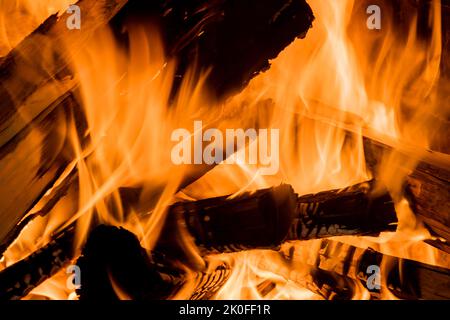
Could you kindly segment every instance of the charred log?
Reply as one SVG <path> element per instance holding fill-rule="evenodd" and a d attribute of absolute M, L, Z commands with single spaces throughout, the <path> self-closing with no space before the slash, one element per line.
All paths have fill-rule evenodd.
<path fill-rule="evenodd" d="M 284 185 L 237 196 L 231 199 L 227 196 L 176 204 L 170 207 L 166 224 L 166 229 L 162 232 L 161 241 L 165 244 L 175 235 L 179 234 L 177 228 L 185 226 L 195 240 L 197 245 L 208 252 L 231 252 L 240 250 L 260 248 L 277 248 L 284 240 L 301 240 L 344 235 L 375 235 L 382 231 L 395 230 L 396 216 L 394 205 L 388 193 L 372 194 L 375 181 L 371 181 L 340 190 L 334 190 L 298 197 L 289 185 Z"/>
<path fill-rule="evenodd" d="M 303 240 L 327 237 L 334 235 L 376 235 L 380 232 L 384 231 L 395 230 L 397 220 L 393 201 L 388 192 L 381 190 L 374 193 L 376 181 L 372 180 L 367 182 L 362 183 L 341 189 L 325 191 L 320 193 L 301 196 L 297 199 L 296 217 L 293 226 L 287 240 Z"/>
<path fill-rule="evenodd" d="M 170 207 L 165 229 L 157 246 L 157 251 L 164 252 L 173 260 L 177 259 L 187 263 L 183 259 L 185 253 L 177 244 L 181 240 L 179 226 L 184 224 L 195 239 L 198 245 L 204 249 L 204 253 L 237 251 L 245 249 L 266 248 L 277 249 L 283 241 L 352 234 L 372 234 L 391 229 L 396 220 L 395 211 L 388 195 L 372 198 L 369 191 L 370 182 L 339 191 L 335 190 L 301 197 L 297 197 L 290 186 L 284 185 L 274 188 L 260 190 L 252 194 L 245 194 L 235 198 L 222 197 L 175 204 Z M 99 247 L 92 247 L 95 252 L 89 260 L 92 264 L 91 269 L 96 266 L 102 270 L 107 263 L 110 269 L 116 262 L 119 270 L 123 267 L 119 263 L 125 263 L 123 259 L 116 261 L 104 260 L 114 258 L 114 254 L 123 246 L 126 253 L 131 255 L 128 260 L 146 259 L 136 252 L 126 251 L 128 241 L 132 247 L 132 236 L 106 228 L 98 228 L 89 239 L 103 247 L 104 237 L 109 239 L 111 231 L 118 238 L 111 243 L 109 249 L 103 249 L 107 258 L 95 251 Z M 29 284 L 25 293 L 53 274 L 61 264 L 56 254 L 54 262 L 48 252 L 61 249 L 51 243 L 41 251 L 45 258 L 35 259 L 34 268 L 52 271 Z M 11 274 L 10 268 L 14 269 L 12 281 L 21 283 L 27 276 L 29 266 L 26 259 L 6 269 L 0 275 Z M 63 238 L 65 247 L 71 238 L 71 232 L 61 232 L 65 236 L 56 238 L 56 244 Z M 125 285 L 134 293 L 133 285 L 143 286 L 137 279 L 129 279 L 133 284 Z M 56 198 L 66 191 L 65 184 L 57 188 L 55 194 Z M 90 256 L 91 245 L 87 245 L 84 251 L 84 255 Z M 68 259 L 76 258 L 74 253 L 65 253 Z M 106 297 L 115 297 L 116 293 L 111 291 Z M 199 289 L 198 297 L 207 294 Z M 122 277 L 127 278 L 127 274 L 118 274 L 118 278 Z M 110 283 L 110 278 L 104 279 L 104 283 Z M 150 284 L 156 280 L 148 278 Z M 312 208 L 320 208 L 320 213 Z M 136 296 L 143 296 L 136 291 Z M 159 276 L 165 272 L 158 271 Z M 4 291 L 9 292 L 8 286 Z M 96 263 L 94 257 L 99 258 Z M 79 263 L 83 263 L 82 257 Z M 139 274 L 138 270 L 133 274 Z M 42 254 L 37 252 L 38 257 Z"/>
<path fill-rule="evenodd" d="M 177 284 L 181 282 L 181 274 L 176 268 L 171 268 L 167 260 L 163 264 L 155 262 L 158 258 L 154 256 L 150 256 L 140 245 L 137 237 L 125 229 L 105 226 L 99 226 L 92 231 L 80 257 L 77 262 L 83 276 L 81 286 L 78 292 L 80 299 L 116 300 L 118 292 L 123 295 L 122 298 L 126 297 L 134 299 L 162 299 L 167 298 L 175 291 Z M 116 290 L 111 284 L 115 284 Z"/>
<path fill-rule="evenodd" d="M 0 272 L 0 300 L 16 300 L 22 298 L 38 285 L 59 271 L 73 259 L 74 254 L 73 247 L 73 243 L 75 231 L 74 227 L 72 227 L 55 236 L 53 240 L 47 245 L 24 259 L 5 269 Z"/>
<path fill-rule="evenodd" d="M 450 299 L 450 270 L 445 268 L 430 265 L 416 261 L 386 255 L 371 249 L 363 249 L 335 241 L 323 239 L 319 251 L 312 265 L 315 269 L 323 271 L 331 275 L 333 279 L 353 279 L 357 281 L 353 287 L 348 287 L 348 290 L 354 292 L 356 285 L 360 285 L 369 290 L 370 294 L 373 299 L 379 299 L 381 290 L 386 290 L 401 299 Z M 296 259 L 296 250 L 301 251 L 302 249 L 293 247 L 287 258 L 292 262 L 305 262 L 305 255 L 300 255 Z M 375 272 L 368 267 L 370 266 L 376 266 L 380 268 L 380 278 L 379 287 L 368 278 Z M 304 250 L 309 250 L 306 246 Z"/>
<path fill-rule="evenodd" d="M 311 9 L 305 0 L 286 1 L 272 0 L 216 0 L 212 1 L 196 0 L 162 0 L 149 2 L 139 1 L 130 1 L 112 21 L 112 25 L 120 32 L 125 26 L 139 22 L 146 24 L 150 21 L 161 29 L 168 54 L 179 61 L 174 92 L 176 92 L 188 68 L 196 66 L 198 72 L 209 72 L 206 85 L 213 98 L 222 98 L 241 90 L 255 75 L 269 67 L 269 59 L 273 59 L 290 43 L 297 37 L 304 37 L 311 26 L 314 17 Z"/>

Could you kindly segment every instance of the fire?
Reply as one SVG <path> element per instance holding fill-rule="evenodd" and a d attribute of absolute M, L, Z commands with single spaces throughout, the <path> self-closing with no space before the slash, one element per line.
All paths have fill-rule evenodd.
<path fill-rule="evenodd" d="M 42 0 L 38 1 L 30 0 L 9 0 L 0 2 L 0 57 L 5 55 L 29 34 L 33 31 L 50 15 L 65 11 L 69 5 L 77 1 L 73 0 Z"/>
<path fill-rule="evenodd" d="M 179 199 L 198 199 L 274 186 L 282 182 L 291 184 L 299 195 L 343 187 L 370 179 L 373 175 L 382 180 L 393 196 L 399 216 L 398 232 L 382 234 L 379 238 L 359 237 L 341 237 L 337 240 L 365 248 L 370 246 L 384 253 L 437 265 L 449 265 L 448 261 L 440 260 L 436 250 L 422 243 L 431 236 L 415 217 L 401 193 L 401 184 L 418 161 L 406 161 L 395 148 L 404 145 L 413 146 L 418 153 L 416 159 L 426 152 L 433 129 L 429 122 L 429 112 L 435 112 L 438 104 L 433 89 L 438 78 L 441 47 L 440 1 L 433 1 L 430 23 L 432 36 L 428 43 L 418 38 L 414 32 L 418 17 L 413 18 L 410 34 L 401 38 L 391 22 L 387 20 L 383 26 L 387 31 L 368 38 L 365 28 L 366 14 L 355 1 L 310 1 L 316 19 L 305 40 L 296 40 L 272 61 L 270 69 L 254 78 L 243 92 L 221 103 L 211 101 L 204 91 L 205 73 L 197 82 L 194 69 L 185 77 L 177 97 L 171 97 L 176 62 L 167 58 L 155 27 L 129 26 L 130 48 L 129 53 L 116 43 L 110 30 L 103 30 L 82 50 L 76 50 L 72 63 L 79 86 L 88 128 L 88 142 L 78 135 L 74 122 L 70 124 L 69 134 L 76 158 L 72 166 L 78 174 L 79 197 L 65 199 L 45 217 L 36 219 L 6 253 L 2 266 L 8 266 L 47 242 L 53 232 L 73 223 L 77 224 L 77 249 L 82 247 L 93 221 L 123 226 L 137 235 L 145 248 L 152 250 L 160 233 L 166 213 L 167 206 Z M 280 168 L 277 176 L 262 176 L 259 166 L 238 162 L 232 165 L 221 163 L 195 182 L 179 190 L 183 178 L 190 174 L 191 166 L 175 166 L 170 159 L 170 134 L 178 128 L 189 128 L 200 118 L 205 128 L 245 128 L 257 124 L 261 127 L 280 130 Z M 320 299 L 318 295 L 307 289 L 310 267 L 307 263 L 288 265 L 275 251 L 256 251 L 210 256 L 211 260 L 225 261 L 233 267 L 232 275 L 215 297 L 219 299 Z M 370 172 L 366 166 L 362 139 L 364 135 L 392 145 L 394 150 L 385 160 L 379 173 Z M 33 291 L 33 295 L 59 299 L 73 297 L 73 293 L 61 288 L 62 274 L 58 274 Z M 124 212 L 120 189 L 142 186 L 141 202 L 145 204 L 143 211 Z M 292 247 L 305 248 L 299 255 L 309 252 L 309 258 L 317 256 L 320 241 L 309 241 L 305 244 L 291 243 L 283 245 L 282 251 Z M 9 49 L 23 36 L 2 35 L 0 44 Z M 72 1 L 47 1 L 41 6 L 54 12 Z M 187 249 L 200 265 L 204 263 L 192 241 L 185 237 Z M 371 298 L 366 289 L 357 287 L 354 299 Z M 49 14 L 34 13 L 31 25 Z M 406 103 L 409 114 L 407 118 L 403 109 Z M 394 298 L 385 291 L 384 298 Z"/>

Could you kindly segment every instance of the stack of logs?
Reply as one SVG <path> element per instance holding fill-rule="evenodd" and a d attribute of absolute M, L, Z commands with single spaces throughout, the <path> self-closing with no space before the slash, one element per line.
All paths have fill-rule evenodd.
<path fill-rule="evenodd" d="M 77 81 L 68 65 L 65 51 L 59 51 L 61 39 L 68 37 L 81 46 L 100 27 L 109 22 L 120 38 L 125 36 L 119 32 L 128 19 L 138 19 L 143 12 L 162 28 L 168 52 L 180 61 L 177 72 L 182 79 L 187 66 L 197 57 L 201 68 L 213 67 L 208 84 L 214 99 L 222 99 L 242 89 L 253 76 L 269 66 L 268 62 L 297 37 L 304 37 L 314 18 L 311 10 L 305 1 L 246 0 L 244 5 L 237 0 L 193 1 L 161 0 L 145 4 L 141 1 L 111 0 L 80 0 L 78 4 L 83 12 L 83 32 L 73 33 L 66 28 L 64 18 L 51 17 L 0 61 L 0 191 L 10 196 L 0 199 L 0 255 L 6 250 L 29 222 L 36 217 L 48 214 L 59 201 L 69 194 L 77 194 L 78 176 L 71 163 L 73 159 L 62 124 L 75 120 L 81 137 L 85 138 L 86 127 L 77 90 Z M 168 210 L 168 217 L 155 250 L 150 253 L 141 247 L 136 237 L 126 230 L 114 227 L 99 226 L 93 229 L 77 263 L 83 271 L 82 285 L 78 292 L 81 299 L 116 299 L 117 295 L 111 283 L 110 276 L 133 299 L 160 299 L 173 297 L 187 281 L 194 281 L 192 299 L 209 299 L 218 291 L 231 273 L 231 267 L 225 263 L 200 269 L 189 278 L 179 267 L 180 260 L 187 264 L 191 263 L 177 236 L 182 227 L 194 239 L 204 257 L 213 253 L 265 248 L 273 250 L 273 258 L 279 261 L 280 275 L 308 262 L 296 258 L 296 245 L 288 253 L 275 251 L 286 241 L 315 239 L 344 235 L 376 235 L 383 231 L 394 231 L 397 221 L 392 199 L 377 181 L 373 180 L 343 189 L 298 196 L 288 184 L 232 198 L 222 197 L 173 204 Z M 380 265 L 382 259 L 390 259 L 394 266 L 384 286 L 399 298 L 416 299 L 450 298 L 450 270 L 389 256 L 370 250 L 365 250 L 324 239 L 309 275 L 296 280 L 325 299 L 347 299 L 353 296 L 355 288 L 367 280 L 367 265 Z M 415 213 L 434 235 L 442 239 L 428 242 L 444 252 L 450 253 L 450 179 L 450 156 L 430 151 L 408 177 L 403 189 Z M 0 272 L 0 299 L 19 299 L 79 256 L 74 250 L 75 225 L 71 224 L 55 234 L 51 242 L 31 255 Z M 375 172 L 384 154 L 391 152 L 391 147 L 365 137 L 364 144 L 368 166 Z M 213 166 L 204 166 L 189 172 L 180 189 L 205 174 Z M 142 189 L 122 190 L 123 202 L 133 206 Z M 41 198 L 47 201 L 38 211 L 30 211 Z M 42 63 L 49 51 L 56 57 L 49 62 Z M 378 289 L 370 291 L 373 298 L 380 297 Z M 261 285 L 264 292 L 273 286 Z M 405 157 L 411 157 L 407 150 L 403 150 Z"/>

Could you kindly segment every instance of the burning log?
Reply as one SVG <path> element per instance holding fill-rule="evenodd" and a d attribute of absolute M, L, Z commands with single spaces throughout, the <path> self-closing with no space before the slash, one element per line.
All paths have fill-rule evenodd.
<path fill-rule="evenodd" d="M 418 217 L 420 217 L 433 234 L 450 242 L 450 201 L 450 173 L 448 169 L 450 165 L 450 159 L 448 155 L 436 153 L 431 153 L 427 159 L 420 161 L 415 169 L 408 175 L 404 189 L 413 210 Z M 364 146 L 366 161 L 370 168 L 376 173 L 384 155 L 392 151 L 392 148 L 376 141 L 365 139 Z M 450 246 L 445 242 L 438 241 L 429 242 L 440 249 L 450 253 Z"/>
<path fill-rule="evenodd" d="M 58 18 L 56 14 L 49 17 L 42 25 L 26 38 L 1 61 L 0 70 L 0 147 L 25 127 L 36 117 L 49 107 L 56 101 L 75 86 L 76 82 L 68 80 L 72 75 L 68 67 L 69 53 L 62 44 L 68 41 L 75 47 L 82 47 L 97 29 L 109 21 L 128 0 L 102 0 L 98 1 L 80 0 L 77 4 L 83 14 L 82 30 L 71 30 L 67 28 L 66 22 L 69 15 L 65 14 Z"/>
<path fill-rule="evenodd" d="M 0 254 L 13 241 L 25 224 L 18 224 L 23 217 L 57 180 L 73 156 L 68 150 L 65 125 L 72 113 L 76 112 L 74 108 L 75 104 L 73 97 L 69 95 L 62 101 L 58 107 L 48 114 L 43 114 L 34 120 L 32 124 L 24 129 L 5 145 L 0 148 L 0 191 L 9 196 L 0 198 L 0 218 L 2 222 L 0 229 Z"/>
<path fill-rule="evenodd" d="M 391 229 L 396 220 L 394 207 L 388 194 L 372 196 L 370 192 L 373 181 L 341 190 L 334 190 L 312 195 L 297 197 L 290 186 L 286 185 L 257 191 L 252 194 L 245 194 L 234 198 L 222 197 L 175 204 L 170 207 L 165 229 L 161 235 L 157 250 L 170 253 L 173 257 L 180 249 L 175 246 L 180 239 L 179 226 L 185 224 L 200 246 L 204 248 L 204 253 L 233 251 L 266 247 L 276 249 L 284 240 L 311 239 L 321 237 L 354 234 L 372 234 Z M 58 270 L 53 266 L 62 267 L 58 258 L 54 263 L 48 253 L 61 247 L 50 244 L 42 250 L 44 258 L 34 260 L 40 262 L 33 267 L 38 268 L 42 262 L 45 270 L 52 271 L 33 282 L 34 287 Z M 27 259 L 6 269 L 20 270 L 15 272 L 9 271 L 7 275 L 14 275 L 15 283 L 22 283 L 27 276 Z M 63 231 L 65 243 L 74 234 Z M 114 253 L 121 244 L 110 246 Z M 67 254 L 67 257 L 74 258 L 74 255 Z M 60 190 L 66 190 L 63 185 Z M 183 251 L 178 258 L 183 257 Z M 85 252 L 90 252 L 88 247 Z M 94 240 L 97 236 L 91 236 Z"/>
<path fill-rule="evenodd" d="M 22 298 L 38 285 L 55 274 L 73 259 L 74 254 L 73 249 L 73 241 L 76 228 L 72 227 L 57 235 L 54 238 L 49 244 L 24 259 L 5 269 L 0 272 L 0 300 L 14 300 Z"/>
<path fill-rule="evenodd" d="M 115 300 L 119 298 L 130 298 L 139 300 L 160 299 L 166 299 L 174 297 L 183 286 L 189 283 L 190 292 L 185 293 L 193 300 L 209 299 L 222 287 L 230 274 L 230 267 L 225 264 L 211 265 L 204 271 L 192 274 L 186 274 L 171 260 L 162 254 L 147 251 L 141 247 L 136 236 L 125 229 L 105 226 L 99 226 L 92 232 L 82 253 L 77 262 L 83 275 L 81 279 L 81 286 L 77 291 L 81 300 Z"/>
<path fill-rule="evenodd" d="M 217 292 L 225 282 L 230 274 L 230 268 L 225 264 L 211 266 L 205 271 L 192 274 L 186 274 L 171 261 L 161 254 L 145 251 L 140 245 L 136 236 L 124 229 L 102 225 L 93 230 L 80 257 L 77 262 L 82 271 L 82 285 L 77 291 L 81 299 L 87 299 L 116 300 L 118 296 L 123 299 L 166 299 L 172 297 L 184 285 L 189 281 L 191 290 L 190 300 L 208 299 Z M 25 259 L 9 267 L 0 273 L 0 300 L 13 300 L 22 298 L 38 285 L 55 274 L 70 263 L 74 259 L 73 242 L 76 229 L 72 226 L 55 237 L 48 245 L 37 251 Z"/>
<path fill-rule="evenodd" d="M 124 4 L 127 0 L 103 0 L 99 1 L 81 0 L 77 3 L 83 15 L 82 31 L 70 30 L 66 27 L 67 14 L 60 17 L 53 15 L 0 61 L 0 176 L 2 192 L 11 195 L 0 200 L 0 218 L 2 222 L 0 229 L 0 253 L 18 231 L 16 225 L 25 214 L 52 185 L 69 161 L 68 154 L 64 154 L 65 134 L 69 114 L 80 107 L 71 92 L 77 86 L 68 68 L 68 52 L 61 49 L 63 41 L 70 41 L 71 45 L 81 47 L 99 27 L 107 23 Z"/>
<path fill-rule="evenodd" d="M 380 287 L 371 287 L 368 291 L 372 299 L 380 299 L 380 291 L 387 291 L 401 299 L 450 299 L 450 270 L 415 261 L 384 255 L 371 249 L 364 249 L 334 241 L 322 240 L 318 251 L 312 249 L 311 244 L 295 242 L 280 252 L 274 252 L 261 261 L 258 267 L 278 274 L 305 287 L 327 299 L 351 299 L 361 287 L 368 289 L 368 283 L 370 275 L 369 266 L 379 266 L 381 271 Z M 126 230 L 114 227 L 100 226 L 92 232 L 81 257 L 77 263 L 82 273 L 82 285 L 77 291 L 81 299 L 92 300 L 115 300 L 119 298 L 131 298 L 141 300 L 171 298 L 186 284 L 189 276 L 181 271 L 173 261 L 162 255 L 154 253 L 148 254 L 140 245 L 136 237 Z M 189 287 L 192 299 L 209 299 L 221 288 L 230 274 L 230 268 L 225 265 L 218 265 L 205 272 L 196 274 Z M 49 254 L 52 250 L 65 251 L 71 246 L 64 240 L 70 234 L 69 232 L 57 241 L 67 244 L 43 250 L 49 250 L 45 256 L 36 254 L 30 257 L 36 263 L 38 258 L 53 268 L 54 272 L 63 265 L 60 261 L 67 261 L 66 256 L 51 258 L 57 255 Z M 0 274 L 1 284 L 16 285 L 18 271 L 25 269 L 30 274 L 43 274 L 38 268 L 28 269 L 30 260 Z M 2 299 L 23 296 L 25 292 L 19 293 L 24 289 L 31 290 L 33 276 L 21 278 L 25 280 L 24 285 L 7 291 L 0 290 L 3 294 Z M 276 286 L 272 286 L 258 289 L 269 291 Z M 53 258 L 55 262 L 49 264 Z M 269 257 L 271 262 L 267 264 Z"/>
<path fill-rule="evenodd" d="M 213 251 L 224 252 L 258 248 L 277 248 L 284 240 L 301 240 L 344 235 L 360 235 L 377 234 L 382 231 L 395 230 L 396 217 L 394 205 L 388 193 L 371 194 L 375 181 L 371 181 L 339 190 L 334 190 L 298 197 L 289 185 L 284 185 L 230 198 L 226 196 L 190 202 L 173 204 L 169 211 L 165 229 L 162 233 L 161 240 L 163 246 L 174 241 L 173 235 L 179 235 L 178 228 L 185 226 L 189 232 L 194 238 L 198 246 L 209 252 Z"/>
<path fill-rule="evenodd" d="M 361 287 L 367 289 L 372 299 L 381 299 L 381 291 L 389 292 L 400 299 L 450 299 L 450 269 L 434 266 L 411 260 L 385 255 L 371 249 L 364 249 L 325 239 L 321 241 L 319 251 L 312 250 L 308 243 L 293 242 L 289 249 L 285 249 L 280 252 L 273 251 L 266 259 L 262 259 L 258 267 L 278 274 L 305 287 L 327 299 L 351 299 Z M 220 283 L 207 276 L 208 281 L 197 281 L 195 292 L 209 293 L 208 298 L 212 297 L 227 278 L 222 273 L 229 274 L 229 271 L 221 270 L 215 276 L 220 279 Z M 99 281 L 106 272 L 104 268 L 102 273 L 84 280 L 82 287 L 94 287 L 98 290 Z M 380 283 L 371 282 L 369 278 L 373 273 L 367 267 L 376 266 L 380 267 Z M 134 265 L 126 264 L 123 274 L 128 274 L 134 270 Z M 103 296 L 103 292 L 97 291 L 97 295 L 91 295 L 88 299 L 97 299 Z M 214 291 L 208 291 L 204 286 L 213 283 Z M 264 289 L 270 291 L 274 286 Z M 191 296 L 198 298 L 197 293 Z M 209 274 L 204 272 L 203 277 Z M 308 271 L 304 271 L 306 265 Z M 368 283 L 374 286 L 368 287 Z M 82 292 L 80 298 L 84 297 Z M 277 266 L 274 270 L 273 265 Z M 117 255 L 114 259 L 118 259 Z M 375 287 L 379 284 L 379 288 Z"/>
<path fill-rule="evenodd" d="M 317 254 L 312 248 L 293 245 L 287 252 L 285 257 L 291 267 L 295 269 L 298 263 L 303 264 L 307 261 L 315 269 L 326 274 L 333 282 L 328 284 L 336 289 L 340 287 L 335 285 L 339 282 L 343 284 L 350 279 L 354 280 L 353 285 L 347 286 L 348 292 L 353 292 L 358 285 L 368 289 L 373 299 L 379 299 L 381 290 L 386 290 L 401 299 L 450 299 L 450 269 L 434 266 L 411 260 L 385 255 L 371 249 L 363 249 L 335 241 L 323 239 Z M 373 273 L 368 266 L 376 266 L 380 268 L 380 277 L 379 288 L 374 287 L 368 288 L 369 278 Z M 370 281 L 371 286 L 377 284 Z"/>
<path fill-rule="evenodd" d="M 176 92 L 186 71 L 195 64 L 199 72 L 209 71 L 206 85 L 210 94 L 215 98 L 222 98 L 241 90 L 254 76 L 269 67 L 269 59 L 273 59 L 290 43 L 297 37 L 303 38 L 311 27 L 314 17 L 311 9 L 305 0 L 288 1 L 284 0 L 217 0 L 213 1 L 195 0 L 186 1 L 174 0 L 163 0 L 159 1 L 129 1 L 122 11 L 112 20 L 112 24 L 119 32 L 129 23 L 143 22 L 148 24 L 149 21 L 160 27 L 169 55 L 177 58 L 179 62 L 176 79 L 181 81 L 174 83 Z"/>

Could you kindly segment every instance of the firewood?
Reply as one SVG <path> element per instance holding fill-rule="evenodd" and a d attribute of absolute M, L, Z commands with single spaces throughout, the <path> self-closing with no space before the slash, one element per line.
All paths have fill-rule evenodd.
<path fill-rule="evenodd" d="M 261 248 L 277 248 L 284 240 L 301 240 L 344 235 L 352 235 L 377 234 L 381 231 L 395 230 L 396 217 L 394 205 L 388 193 L 370 194 L 375 183 L 371 181 L 340 190 L 334 190 L 298 197 L 289 185 L 283 185 L 250 193 L 242 194 L 231 199 L 227 196 L 174 204 L 170 207 L 166 224 L 161 236 L 161 246 L 168 245 L 177 240 L 172 238 L 178 235 L 178 227 L 186 228 L 195 240 L 197 245 L 207 252 L 230 252 L 248 249 Z"/>
<path fill-rule="evenodd" d="M 231 272 L 230 267 L 223 263 L 217 264 L 201 272 L 187 274 L 179 268 L 162 254 L 155 252 L 148 252 L 141 247 L 135 235 L 124 229 L 110 226 L 101 225 L 92 231 L 80 258 L 76 262 L 81 271 L 81 287 L 76 290 L 81 300 L 115 300 L 119 298 L 126 299 L 131 298 L 140 300 L 157 299 L 167 299 L 176 294 L 183 285 L 189 283 L 189 290 L 186 297 L 193 300 L 208 299 L 217 292 L 227 280 Z M 60 234 L 49 244 L 18 263 L 0 272 L 0 300 L 19 299 L 27 295 L 31 290 L 66 266 L 74 259 L 73 242 L 75 228 L 71 227 Z"/>
<path fill-rule="evenodd" d="M 372 198 L 369 191 L 374 182 L 369 182 L 338 191 L 334 190 L 317 194 L 297 197 L 290 186 L 286 185 L 257 191 L 250 194 L 244 194 L 229 200 L 228 196 L 189 202 L 177 203 L 170 206 L 166 225 L 157 247 L 157 251 L 165 252 L 173 259 L 183 260 L 185 253 L 177 245 L 180 235 L 179 224 L 185 224 L 199 246 L 203 247 L 203 253 L 238 251 L 243 249 L 266 248 L 277 249 L 284 240 L 303 239 L 351 234 L 372 234 L 391 229 L 396 220 L 393 205 L 388 195 L 384 194 Z M 57 197 L 65 192 L 67 186 L 63 184 L 55 191 L 55 195 L 50 198 L 51 206 Z M 101 228 L 97 228 L 96 233 L 89 238 L 103 237 Z M 120 245 L 120 241 L 110 249 L 116 252 Z M 15 272 L 16 282 L 20 282 L 20 274 Z M 45 260 L 44 263 L 52 265 L 53 261 Z M 34 287 L 41 282 L 35 281 Z M 89 253 L 89 247 L 83 251 Z M 204 294 L 197 293 L 198 298 Z M 53 250 L 51 244 L 48 250 Z M 27 274 L 21 274 L 22 278 Z M 315 209 L 319 208 L 320 213 Z"/>
<path fill-rule="evenodd" d="M 420 217 L 433 234 L 450 242 L 450 170 L 450 156 L 434 152 L 429 154 L 425 159 L 421 160 L 413 171 L 408 175 L 404 189 L 413 210 L 418 217 Z M 392 148 L 382 143 L 367 139 L 364 139 L 364 146 L 366 161 L 372 171 L 377 172 L 383 156 L 392 150 Z M 450 247 L 447 243 L 438 241 L 430 242 L 443 250 L 450 253 Z"/>
<path fill-rule="evenodd" d="M 329 237 L 333 235 L 375 235 L 382 231 L 395 230 L 396 226 L 396 215 L 393 201 L 389 194 L 384 190 L 374 195 L 376 180 L 366 182 L 341 189 L 325 191 L 320 193 L 301 196 L 297 199 L 297 210 L 294 226 L 288 236 L 288 240 L 304 240 L 316 238 Z"/>
<path fill-rule="evenodd" d="M 297 37 L 303 38 L 311 26 L 314 17 L 311 9 L 305 0 L 290 1 L 286 0 L 216 0 L 212 1 L 198 0 L 163 0 L 159 1 L 130 1 L 112 21 L 112 25 L 120 32 L 130 21 L 133 25 L 137 22 L 152 23 L 160 28 L 162 33 L 168 55 L 177 58 L 178 66 L 174 91 L 176 92 L 188 68 L 195 64 L 198 72 L 209 72 L 206 84 L 209 94 L 214 98 L 223 98 L 239 91 L 256 75 L 269 67 L 269 59 L 273 59 L 290 43 Z"/>
<path fill-rule="evenodd" d="M 1 257 L 6 250 L 17 238 L 22 230 L 32 221 L 37 217 L 44 216 L 50 212 L 59 201 L 69 193 L 73 192 L 71 188 L 78 192 L 78 177 L 76 169 L 73 165 L 69 165 L 61 174 L 56 177 L 57 178 L 44 196 L 42 196 L 36 206 L 41 202 L 44 203 L 42 207 L 35 210 L 30 210 L 18 223 L 14 225 L 5 237 L 3 241 L 0 245 L 0 255 Z"/>
<path fill-rule="evenodd" d="M 0 254 L 6 247 L 16 236 L 24 224 L 18 225 L 21 219 L 57 180 L 73 156 L 67 143 L 67 129 L 65 125 L 75 110 L 74 98 L 70 94 L 51 113 L 41 115 L 34 120 L 32 125 L 27 127 L 0 149 L 0 190 L 5 196 L 0 199 L 0 218 L 2 222 L 0 229 Z"/>
<path fill-rule="evenodd" d="M 267 270 L 296 283 L 327 299 L 352 299 L 361 286 L 367 289 L 371 299 L 381 299 L 381 290 L 387 290 L 396 297 L 402 299 L 450 299 L 450 270 L 411 260 L 385 255 L 370 249 L 364 249 L 330 240 L 321 240 L 318 252 L 307 242 L 302 243 L 295 241 L 285 247 L 279 252 L 273 251 L 258 263 L 258 268 Z M 175 263 L 164 255 L 153 253 L 149 254 L 140 246 L 136 237 L 126 230 L 114 227 L 100 226 L 92 232 L 81 257 L 77 262 L 82 272 L 82 285 L 77 291 L 82 300 L 115 300 L 119 298 L 131 298 L 141 300 L 171 298 L 187 283 L 187 274 L 177 268 Z M 46 255 L 32 255 L 28 261 L 0 273 L 0 280 L 7 279 L 6 284 L 16 284 L 18 273 L 27 285 L 6 292 L 1 299 L 22 297 L 25 292 L 19 293 L 23 288 L 32 289 L 26 275 L 33 272 L 42 275 L 42 271 L 47 269 L 29 268 L 31 262 L 44 262 L 56 272 L 61 259 L 49 253 L 56 249 L 48 246 Z M 194 276 L 194 282 L 190 284 L 191 299 L 210 298 L 218 291 L 228 278 L 231 271 L 229 267 L 219 264 L 219 266 Z M 369 276 L 373 273 L 367 270 L 369 266 L 379 266 L 381 273 L 380 288 L 368 287 Z M 57 246 L 58 252 L 71 247 L 64 241 L 65 246 Z M 265 289 L 259 286 L 260 292 Z"/>
<path fill-rule="evenodd" d="M 316 269 L 324 272 L 334 279 L 354 279 L 354 283 L 348 287 L 349 292 L 353 292 L 358 284 L 369 290 L 372 299 L 379 299 L 381 290 L 387 290 L 400 299 L 450 299 L 450 270 L 442 267 L 434 266 L 416 261 L 386 255 L 371 249 L 363 249 L 331 240 L 325 239 L 321 242 L 319 252 L 315 251 L 306 243 L 299 246 L 293 245 L 291 249 L 286 250 L 286 258 L 294 269 L 297 263 L 303 264 L 306 262 Z M 381 275 L 380 289 L 367 287 L 368 277 L 374 273 L 367 270 L 370 265 L 380 267 Z"/>
<path fill-rule="evenodd" d="M 83 15 L 82 30 L 69 30 L 66 25 L 68 14 L 64 14 L 59 18 L 55 15 L 51 16 L 35 31 L 27 37 L 0 62 L 0 177 L 2 194 L 9 194 L 0 201 L 0 218 L 3 222 L 0 228 L 0 254 L 5 248 L 21 230 L 17 224 L 28 211 L 53 184 L 71 159 L 65 147 L 68 115 L 81 109 L 71 91 L 77 86 L 68 68 L 68 52 L 63 50 L 62 41 L 68 41 L 75 46 L 82 46 L 100 26 L 104 25 L 124 4 L 127 0 L 103 0 L 99 1 L 81 0 L 77 3 Z"/>
<path fill-rule="evenodd" d="M 26 258 L 8 267 L 0 272 L 0 300 L 15 300 L 23 297 L 39 284 L 54 275 L 73 259 L 73 244 L 75 228 L 71 227 L 58 234 L 54 238 L 49 244 L 35 252 Z"/>
<path fill-rule="evenodd" d="M 76 82 L 62 81 L 72 76 L 68 67 L 69 59 L 69 52 L 62 43 L 68 43 L 75 47 L 82 47 L 97 29 L 109 21 L 128 0 L 102 0 L 98 1 L 86 0 L 81 0 L 77 2 L 83 15 L 81 30 L 71 30 L 67 28 L 66 22 L 70 14 L 65 13 L 59 19 L 56 14 L 51 16 L 39 27 L 16 47 L 0 62 L 0 147 L 26 126 L 30 121 L 76 85 Z M 47 89 L 40 95 L 42 99 L 37 99 L 37 91 Z M 34 104 L 30 105 L 27 98 L 34 98 Z M 24 114 L 27 118 L 22 118 Z"/>

